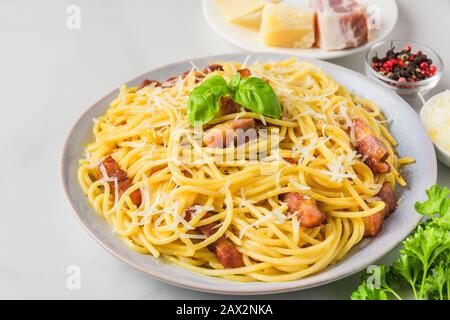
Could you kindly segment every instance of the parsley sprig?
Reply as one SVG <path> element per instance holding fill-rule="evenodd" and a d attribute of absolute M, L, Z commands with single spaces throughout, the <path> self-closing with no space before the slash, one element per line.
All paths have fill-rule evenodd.
<path fill-rule="evenodd" d="M 436 185 L 425 191 L 428 197 L 427 201 L 415 203 L 415 208 L 418 213 L 427 217 L 426 221 L 422 222 L 411 235 L 402 242 L 403 247 L 400 251 L 400 257 L 388 268 L 382 265 L 380 267 L 380 283 L 374 286 L 365 279 L 359 287 L 351 295 L 352 300 L 386 300 L 392 298 L 402 299 L 400 292 L 407 297 L 407 291 L 410 290 L 415 299 L 450 300 L 450 190 L 445 187 L 440 187 Z"/>

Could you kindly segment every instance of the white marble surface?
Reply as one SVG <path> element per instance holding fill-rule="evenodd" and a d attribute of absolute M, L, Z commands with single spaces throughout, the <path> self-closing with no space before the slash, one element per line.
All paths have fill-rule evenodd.
<path fill-rule="evenodd" d="M 125 81 L 145 71 L 160 65 L 192 57 L 232 52 L 239 50 L 218 37 L 208 26 L 202 15 L 200 0 L 158 0 L 112 1 L 64 0 L 22 1 L 4 0 L 0 2 L 0 76 L 2 123 L 0 130 L 2 141 L 0 149 L 0 194 L 2 206 L 0 228 L 0 298 L 58 298 L 79 299 L 83 298 L 192 299 L 231 298 L 187 290 L 163 284 L 128 266 L 109 254 L 94 241 L 79 224 L 64 196 L 59 179 L 59 156 L 65 136 L 81 112 L 100 97 Z M 398 24 L 389 38 L 409 38 L 428 44 L 441 54 L 448 67 L 437 91 L 450 87 L 450 50 L 447 32 L 450 28 L 450 2 L 446 0 L 422 1 L 398 0 L 400 12 Z M 276 299 L 346 299 L 358 283 L 359 274 L 332 284 L 304 291 L 264 297 Z M 81 30 L 67 30 L 66 25 L 66 9 L 71 3 L 81 7 Z M 68 265 L 79 265 L 81 269 L 81 290 L 68 290 L 66 284 L 66 269 Z M 363 71 L 363 54 L 340 59 L 334 62 L 359 71 Z M 439 183 L 450 187 L 450 169 L 439 164 Z M 397 253 L 393 252 L 382 260 L 391 261 Z M 413 101 L 414 107 L 419 108 L 418 101 Z"/>

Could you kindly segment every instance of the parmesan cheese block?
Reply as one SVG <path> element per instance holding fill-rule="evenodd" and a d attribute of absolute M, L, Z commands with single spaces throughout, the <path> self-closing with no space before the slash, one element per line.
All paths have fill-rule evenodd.
<path fill-rule="evenodd" d="M 236 19 L 232 22 L 246 28 L 253 29 L 257 31 L 259 30 L 261 22 L 262 14 L 262 9 L 261 11 L 253 13 L 243 17 Z"/>
<path fill-rule="evenodd" d="M 315 41 L 314 26 L 314 15 L 313 11 L 297 7 L 278 4 L 267 3 L 264 8 L 262 15 L 261 28 L 261 41 L 268 46 L 300 48 L 311 48 Z"/>
<path fill-rule="evenodd" d="M 421 113 L 421 119 L 427 129 L 428 133 L 435 144 L 439 145 L 443 149 L 450 153 L 450 90 L 446 90 L 432 98 L 425 104 Z"/>
<path fill-rule="evenodd" d="M 261 0 L 215 0 L 216 3 L 222 15 L 229 21 L 234 22 L 262 10 L 265 3 Z"/>

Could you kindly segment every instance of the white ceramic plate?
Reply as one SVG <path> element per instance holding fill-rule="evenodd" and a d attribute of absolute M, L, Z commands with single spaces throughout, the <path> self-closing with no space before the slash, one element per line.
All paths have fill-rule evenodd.
<path fill-rule="evenodd" d="M 361 270 L 375 261 L 391 250 L 414 229 L 421 217 L 412 209 L 414 202 L 425 198 L 424 190 L 436 182 L 437 167 L 433 145 L 426 133 L 417 115 L 408 104 L 396 94 L 358 73 L 330 63 L 312 60 L 338 81 L 350 90 L 376 102 L 388 118 L 392 119 L 391 132 L 399 142 L 398 151 L 400 155 L 410 155 L 418 161 L 413 165 L 409 166 L 402 172 L 410 186 L 403 189 L 401 194 L 402 200 L 400 208 L 385 222 L 382 233 L 372 239 L 366 239 L 350 251 L 344 259 L 319 273 L 296 281 L 267 283 L 258 282 L 240 283 L 205 276 L 165 262 L 160 259 L 133 251 L 115 234 L 111 230 L 111 226 L 90 207 L 78 183 L 77 176 L 78 161 L 86 144 L 93 139 L 92 132 L 92 119 L 103 114 L 118 93 L 118 88 L 107 95 L 92 106 L 78 119 L 68 135 L 62 155 L 61 171 L 64 189 L 77 217 L 90 234 L 110 252 L 127 263 L 148 274 L 165 282 L 192 289 L 225 294 L 263 294 L 283 292 L 303 289 L 328 283 L 347 276 Z M 126 85 L 137 85 L 145 78 L 162 80 L 191 68 L 189 60 L 157 68 L 130 81 Z M 248 55 L 240 53 L 194 59 L 190 60 L 201 68 L 216 61 L 243 61 Z M 249 64 L 257 59 L 261 61 L 289 59 L 288 55 L 265 53 L 253 53 L 249 60 Z"/>
<path fill-rule="evenodd" d="M 398 9 L 395 0 L 359 0 L 359 2 L 367 5 L 369 9 L 369 17 L 373 17 L 373 19 L 379 18 L 378 28 L 371 30 L 371 37 L 369 42 L 361 47 L 350 49 L 335 51 L 326 51 L 318 48 L 302 49 L 271 47 L 265 45 L 260 42 L 258 32 L 229 22 L 222 16 L 217 7 L 214 0 L 203 0 L 203 12 L 206 19 L 212 28 L 221 36 L 233 44 L 248 51 L 259 52 L 272 52 L 288 54 L 317 59 L 330 59 L 337 58 L 357 53 L 369 48 L 373 44 L 384 39 L 392 30 L 396 23 L 398 15 Z M 306 5 L 308 0 L 284 0 L 283 3 Z"/>

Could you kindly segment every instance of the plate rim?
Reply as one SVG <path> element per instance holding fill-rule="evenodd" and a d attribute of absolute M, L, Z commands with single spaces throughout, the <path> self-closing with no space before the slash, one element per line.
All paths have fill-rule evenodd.
<path fill-rule="evenodd" d="M 276 52 L 280 54 L 288 54 L 311 59 L 318 59 L 327 60 L 341 58 L 359 53 L 370 48 L 374 44 L 387 38 L 391 34 L 397 23 L 399 14 L 398 5 L 396 0 L 390 0 L 395 8 L 393 24 L 383 32 L 381 36 L 375 40 L 371 41 L 370 40 L 364 45 L 354 48 L 339 50 L 332 50 L 330 51 L 320 50 L 318 54 L 311 56 L 304 56 L 297 51 L 291 53 L 284 50 L 296 50 L 293 48 L 273 47 L 273 50 L 281 50 Z M 227 33 L 222 31 L 218 25 L 213 20 L 208 7 L 213 0 L 202 0 L 202 13 L 209 26 L 214 30 L 214 32 L 227 41 L 238 48 L 248 51 L 252 51 L 256 49 L 250 47 L 244 46 Z M 261 51 L 253 51 L 263 53 L 272 47 L 270 47 Z"/>
<path fill-rule="evenodd" d="M 199 283 L 194 281 L 177 278 L 159 270 L 147 270 L 131 260 L 117 252 L 98 236 L 93 229 L 82 218 L 81 213 L 76 206 L 76 199 L 72 199 L 69 189 L 69 181 L 66 176 L 68 169 L 68 158 L 71 138 L 84 117 L 98 106 L 99 102 L 116 92 L 117 87 L 106 94 L 88 107 L 76 120 L 66 135 L 60 157 L 60 178 L 66 198 L 69 202 L 75 215 L 80 223 L 88 233 L 94 239 L 111 254 L 127 264 L 155 279 L 165 283 L 198 291 L 226 295 L 262 295 L 298 291 L 324 285 L 350 276 L 362 270 L 388 253 L 400 243 L 404 238 L 410 234 L 421 220 L 423 216 L 417 215 L 410 216 L 415 225 L 397 240 L 386 245 L 381 253 L 376 252 L 364 258 L 354 267 L 348 267 L 337 275 L 330 275 L 325 279 L 319 279 L 315 282 L 303 285 L 295 283 L 310 278 L 308 277 L 292 281 L 267 283 L 254 281 L 250 283 L 261 284 L 284 284 L 283 288 L 271 289 L 247 289 L 241 288 L 234 290 L 226 288 L 219 288 L 220 284 Z M 203 56 L 171 62 L 149 70 L 123 83 L 130 83 L 142 78 L 149 73 L 155 72 L 178 65 L 187 64 L 194 60 L 219 60 L 238 55 L 263 56 L 272 56 L 276 55 L 287 59 L 294 57 L 319 65 L 326 64 L 345 72 L 349 72 L 354 76 L 370 82 L 375 86 L 383 90 L 387 94 L 402 100 L 404 104 L 409 105 L 399 95 L 360 73 L 342 66 L 326 61 L 289 54 L 269 52 L 235 52 L 231 53 Z M 432 171 L 428 175 L 431 185 L 437 182 L 437 161 L 432 142 L 428 139 L 432 150 L 431 163 Z M 415 111 L 410 107 L 407 111 L 420 119 Z M 321 272 L 311 275 L 311 277 L 322 274 Z M 185 272 L 193 272 L 186 268 Z M 80 188 L 79 193 L 84 196 Z"/>

